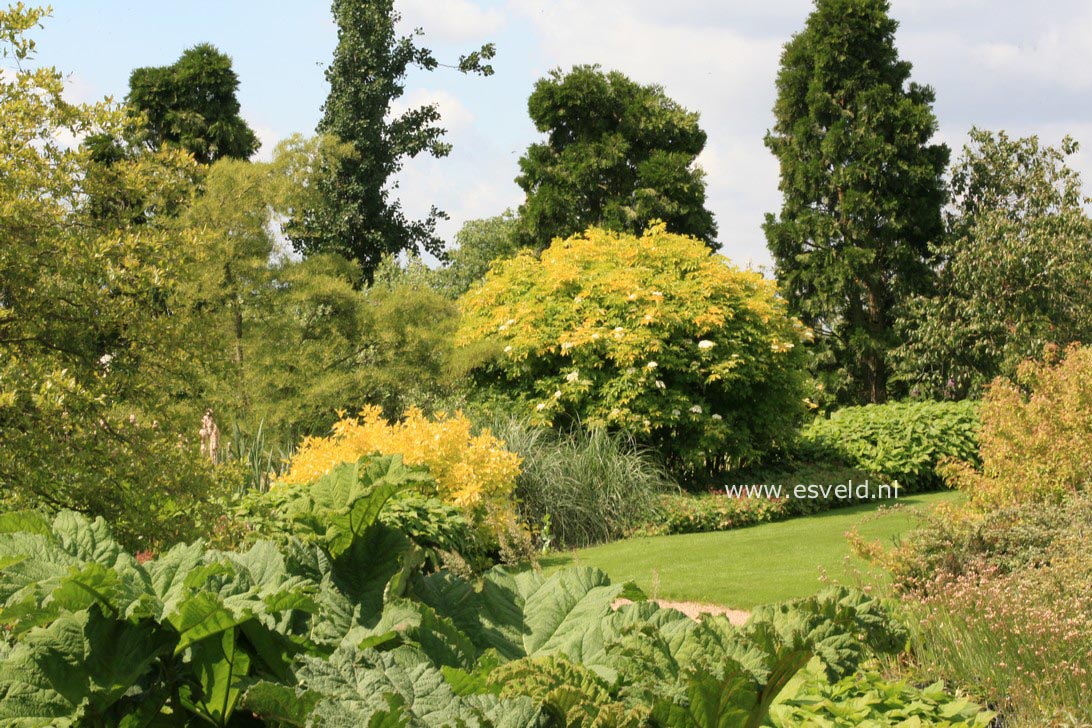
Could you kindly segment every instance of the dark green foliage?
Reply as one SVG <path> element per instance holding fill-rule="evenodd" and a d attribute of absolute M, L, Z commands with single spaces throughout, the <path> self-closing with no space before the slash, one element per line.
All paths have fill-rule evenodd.
<path fill-rule="evenodd" d="M 239 115 L 240 107 L 236 95 L 240 81 L 232 68 L 231 59 L 210 44 L 201 44 L 186 50 L 178 60 L 170 66 L 138 68 L 131 73 L 129 84 L 130 90 L 126 100 L 133 112 L 144 116 L 143 140 L 154 149 L 166 144 L 176 145 L 188 151 L 201 163 L 210 164 L 223 157 L 247 159 L 261 146 L 256 135 Z"/>
<path fill-rule="evenodd" d="M 446 559 L 451 555 L 458 556 L 472 571 L 479 571 L 491 564 L 485 546 L 481 541 L 473 525 L 467 518 L 463 511 L 434 497 L 425 497 L 415 493 L 399 494 L 391 500 L 380 516 L 382 522 L 407 535 L 422 551 L 425 566 L 432 570 L 438 570 L 446 566 Z"/>
<path fill-rule="evenodd" d="M 777 276 L 794 312 L 817 332 L 817 368 L 825 387 L 843 403 L 883 402 L 888 395 L 890 367 L 888 351 L 899 343 L 894 326 L 897 308 L 912 295 L 929 292 L 932 280 L 930 244 L 938 241 L 943 231 L 940 211 L 946 197 L 941 178 L 948 159 L 947 146 L 928 144 L 938 125 L 931 109 L 933 89 L 908 82 L 911 65 L 899 59 L 893 42 L 897 23 L 889 17 L 887 0 L 819 0 L 805 27 L 785 46 L 777 82 L 776 123 L 765 142 L 780 162 L 783 203 L 779 216 L 768 215 L 764 230 L 777 267 Z"/>
<path fill-rule="evenodd" d="M 951 402 L 924 402 L 893 402 L 882 405 L 868 405 L 837 410 L 827 418 L 821 417 L 804 429 L 803 438 L 835 453 L 846 462 L 887 482 L 898 482 L 901 492 L 913 492 L 939 487 L 944 482 L 937 470 L 938 464 L 947 459 L 977 463 L 978 453 L 979 405 L 973 401 Z"/>
<path fill-rule="evenodd" d="M 446 216 L 435 207 L 423 221 L 407 219 L 398 200 L 392 199 L 390 181 L 405 161 L 424 153 L 440 158 L 450 153 L 450 146 L 442 141 L 444 130 L 438 126 L 441 117 L 435 105 L 418 106 L 390 119 L 391 106 L 403 96 L 406 73 L 413 67 L 432 72 L 440 65 L 430 50 L 417 45 L 417 33 L 399 38 L 395 29 L 400 18 L 392 0 L 333 0 L 332 11 L 339 30 L 333 61 L 325 75 L 331 86 L 318 130 L 348 144 L 350 150 L 329 173 L 315 179 L 318 196 L 311 205 L 298 211 L 287 230 L 297 249 L 306 254 L 322 251 L 339 253 L 359 263 L 365 279 L 369 281 L 384 255 L 423 249 L 442 258 L 442 242 L 435 233 L 436 221 Z M 459 71 L 492 74 L 492 67 L 481 62 L 494 57 L 491 43 L 460 60 Z"/>
<path fill-rule="evenodd" d="M 519 241 L 523 245 L 542 250 L 556 238 L 566 238 L 594 226 L 640 236 L 656 219 L 665 222 L 670 232 L 695 237 L 715 249 L 717 229 L 711 212 L 706 209 L 704 173 L 694 163 L 706 144 L 706 134 L 698 125 L 698 114 L 687 111 L 665 95 L 661 87 L 640 85 L 619 72 L 603 73 L 598 66 L 575 66 L 568 75 L 554 69 L 549 76 L 538 81 L 527 105 L 536 129 L 549 135 L 546 141 L 531 145 L 520 162 L 521 174 L 516 180 L 527 196 L 519 211 Z"/>
<path fill-rule="evenodd" d="M 1021 361 L 1042 357 L 1047 347 L 1092 340 L 1092 308 L 1088 294 L 1092 273 L 1092 222 L 1083 208 L 1086 203 L 1078 173 L 1066 162 L 1079 150 L 1075 141 L 1065 137 L 1059 147 L 1041 146 L 1037 137 L 1010 139 L 1007 134 L 972 129 L 971 142 L 952 171 L 951 193 L 955 206 L 948 220 L 949 235 L 937 249 L 939 267 L 936 293 L 912 299 L 899 320 L 905 341 L 896 353 L 899 379 L 925 396 L 950 397 L 975 396 L 998 375 L 1013 378 Z"/>

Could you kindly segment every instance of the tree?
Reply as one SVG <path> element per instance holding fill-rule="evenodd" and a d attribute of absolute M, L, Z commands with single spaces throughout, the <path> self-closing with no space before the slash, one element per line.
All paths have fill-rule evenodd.
<path fill-rule="evenodd" d="M 174 316 L 175 292 L 197 240 L 174 230 L 172 214 L 193 195 L 194 160 L 180 150 L 133 151 L 116 160 L 113 175 L 97 175 L 90 149 L 59 144 L 57 138 L 94 134 L 123 139 L 127 113 L 108 104 L 76 105 L 63 101 L 64 77 L 54 68 L 29 68 L 34 46 L 24 33 L 38 24 L 45 13 L 18 5 L 0 12 L 0 58 L 16 57 L 21 68 L 0 75 L 0 280 L 0 501 L 4 509 L 24 507 L 69 508 L 107 518 L 129 542 L 148 544 L 188 534 L 213 488 L 211 472 L 196 456 L 196 433 L 201 420 L 184 406 L 194 390 L 192 331 L 185 318 Z M 98 206 L 101 199 L 139 201 L 139 216 L 129 206 Z"/>
<path fill-rule="evenodd" d="M 912 65 L 899 59 L 893 40 L 898 23 L 889 17 L 887 0 L 818 0 L 805 28 L 785 46 L 777 79 L 776 123 L 765 142 L 780 162 L 781 215 L 767 215 L 764 227 L 779 279 L 792 310 L 819 334 L 817 364 L 822 383 L 843 402 L 883 402 L 888 394 L 890 365 L 888 352 L 899 343 L 894 326 L 896 308 L 912 295 L 929 292 L 932 280 L 930 245 L 943 235 L 941 212 L 945 199 L 942 177 L 948 158 L 947 146 L 928 143 L 938 127 L 931 106 L 935 98 L 931 88 L 908 82 Z"/>
<path fill-rule="evenodd" d="M 510 210 L 500 215 L 484 219 L 467 221 L 456 235 L 457 248 L 448 254 L 449 264 L 435 273 L 436 287 L 446 295 L 457 299 L 485 276 L 495 261 L 510 257 L 518 252 L 520 246 L 517 241 L 518 217 Z"/>
<path fill-rule="evenodd" d="M 136 68 L 130 77 L 127 101 L 133 111 L 144 116 L 144 139 L 153 150 L 166 144 L 178 146 L 188 151 L 201 163 L 210 164 L 223 157 L 248 158 L 261 146 L 256 135 L 239 115 L 240 105 L 236 97 L 239 81 L 229 57 L 207 43 L 188 48 L 172 66 Z"/>
<path fill-rule="evenodd" d="M 774 444 L 787 441 L 803 408 L 801 346 L 807 334 L 800 322 L 790 317 L 772 282 L 757 273 L 740 270 L 693 238 L 668 233 L 661 222 L 639 237 L 597 229 L 555 243 L 538 255 L 528 250 L 497 264 L 482 286 L 471 289 L 460 301 L 464 315 L 456 345 L 478 359 L 475 375 L 534 421 L 564 427 L 576 423 L 627 431 L 690 476 L 751 462 Z"/>
<path fill-rule="evenodd" d="M 334 253 L 317 253 L 299 261 L 283 254 L 276 224 L 288 211 L 307 203 L 315 191 L 305 183 L 314 168 L 327 168 L 340 157 L 341 145 L 329 136 L 310 139 L 295 136 L 279 144 L 270 163 L 223 159 L 208 168 L 201 193 L 178 220 L 199 241 L 183 305 L 201 317 L 202 327 L 199 361 L 204 375 L 203 400 L 215 409 L 222 424 L 252 436 L 260 429 L 273 441 L 326 432 L 342 408 L 354 412 L 369 404 L 381 405 L 388 416 L 399 417 L 408 405 L 430 406 L 446 385 L 446 368 L 456 313 L 452 302 L 429 290 L 416 291 L 377 285 L 362 292 L 354 287 L 361 274 L 356 263 Z"/>
<path fill-rule="evenodd" d="M 937 248 L 938 278 L 935 294 L 913 298 L 899 319 L 904 342 L 895 353 L 899 378 L 923 396 L 956 398 L 976 395 L 997 376 L 1014 377 L 1023 360 L 1042 357 L 1048 347 L 1092 341 L 1092 306 L 1087 295 L 1092 277 L 1092 221 L 1083 209 L 1086 203 L 1079 174 L 1066 163 L 1078 148 L 1067 136 L 1059 147 L 1041 146 L 1037 137 L 1011 139 L 1007 134 L 973 129 L 962 156 L 952 170 L 951 193 L 954 204 L 947 218 L 948 236 Z"/>
<path fill-rule="evenodd" d="M 705 208 L 705 174 L 695 163 L 707 140 L 698 123 L 698 114 L 688 111 L 666 96 L 661 87 L 640 85 L 618 72 L 603 73 L 598 66 L 577 66 L 567 75 L 556 69 L 536 84 L 527 106 L 538 131 L 548 134 L 546 142 L 532 144 L 520 161 L 521 174 L 516 180 L 527 196 L 520 210 L 520 243 L 541 251 L 556 238 L 564 238 L 593 226 L 639 236 L 653 220 L 665 221 L 670 232 L 695 237 L 715 249 L 717 229 L 712 213 Z"/>
<path fill-rule="evenodd" d="M 409 220 L 391 193 L 398 187 L 390 179 L 399 172 L 405 160 L 426 153 L 438 158 L 448 155 L 451 146 L 441 141 L 445 131 L 437 125 L 441 118 L 436 105 L 424 105 L 391 117 L 393 104 L 403 95 L 406 73 L 410 66 L 432 71 L 440 65 L 430 50 L 417 45 L 416 35 L 398 37 L 395 28 L 400 17 L 393 7 L 393 0 L 333 0 L 333 16 L 340 30 L 333 60 L 325 75 L 331 86 L 318 129 L 321 134 L 330 134 L 351 146 L 352 154 L 345 156 L 331 174 L 317 177 L 318 203 L 298 211 L 288 230 L 297 249 L 306 254 L 319 251 L 337 252 L 358 262 L 368 282 L 384 255 L 422 249 L 442 258 L 443 245 L 435 230 L 436 222 L 446 216 L 434 207 L 424 220 Z M 462 57 L 456 67 L 461 71 L 492 75 L 492 67 L 481 62 L 494 56 L 493 44 Z"/>

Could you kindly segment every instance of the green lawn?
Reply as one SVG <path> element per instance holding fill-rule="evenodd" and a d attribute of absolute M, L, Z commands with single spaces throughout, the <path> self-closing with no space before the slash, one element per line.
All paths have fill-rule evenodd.
<path fill-rule="evenodd" d="M 635 538 L 544 558 L 543 567 L 550 569 L 573 564 L 599 567 L 617 581 L 634 580 L 650 597 L 682 601 L 694 601 L 744 609 L 760 604 L 811 594 L 821 588 L 824 571 L 835 582 L 852 585 L 880 578 L 865 562 L 852 555 L 844 534 L 855 526 L 865 539 L 888 542 L 914 525 L 914 512 L 961 497 L 957 492 L 943 492 L 899 498 L 899 508 L 879 510 L 880 503 L 844 508 L 802 518 L 722 532 L 657 537 Z"/>

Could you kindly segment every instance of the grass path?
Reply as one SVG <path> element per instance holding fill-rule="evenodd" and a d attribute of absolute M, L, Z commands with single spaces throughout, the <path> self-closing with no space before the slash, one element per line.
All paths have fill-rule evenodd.
<path fill-rule="evenodd" d="M 961 497 L 952 491 L 899 498 L 897 508 L 880 508 L 892 502 L 856 506 L 791 520 L 723 532 L 629 539 L 545 558 L 542 565 L 548 569 L 571 565 L 595 566 L 603 570 L 616 581 L 634 580 L 651 598 L 716 604 L 738 609 L 750 609 L 756 605 L 811 594 L 821 588 L 824 571 L 835 582 L 851 585 L 880 578 L 865 562 L 852 555 L 844 534 L 855 527 L 865 539 L 889 542 L 915 524 L 915 512 Z"/>

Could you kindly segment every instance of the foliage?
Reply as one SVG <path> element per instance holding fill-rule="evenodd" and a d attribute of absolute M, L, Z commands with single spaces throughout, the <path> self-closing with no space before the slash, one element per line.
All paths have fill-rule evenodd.
<path fill-rule="evenodd" d="M 816 463 L 785 470 L 755 470 L 728 476 L 736 482 L 702 495 L 664 495 L 656 520 L 647 522 L 641 533 L 664 535 L 721 531 L 777 521 L 859 503 L 857 498 L 842 499 L 831 496 L 815 498 L 792 498 L 790 493 L 797 485 L 830 487 L 868 484 L 872 498 L 878 493 L 867 472 L 850 467 Z M 763 492 L 766 486 L 780 487 L 784 495 L 780 497 Z M 729 495 L 728 490 L 734 488 L 745 495 Z"/>
<path fill-rule="evenodd" d="M 799 344 L 806 335 L 799 323 L 789 317 L 772 284 L 757 273 L 740 271 L 693 239 L 670 234 L 659 224 L 639 238 L 596 229 L 553 245 L 537 257 L 528 252 L 496 265 L 484 283 L 461 299 L 464 315 L 456 346 L 492 348 L 493 354 L 475 368 L 480 380 L 516 402 L 517 414 L 527 413 L 536 422 L 563 426 L 578 421 L 587 426 L 629 431 L 641 445 L 652 447 L 681 470 L 716 469 L 751 459 L 790 433 L 796 416 L 803 410 Z"/>
<path fill-rule="evenodd" d="M 1060 361 L 1028 362 L 1018 370 L 1018 384 L 998 379 L 988 390 L 982 403 L 980 444 L 981 466 L 977 468 L 975 461 L 951 464 L 944 473 L 953 486 L 967 493 L 974 508 L 989 510 L 1003 505 L 1031 501 L 1059 501 L 1084 487 L 1092 471 L 1092 392 L 1092 348 L 1073 346 Z"/>
<path fill-rule="evenodd" d="M 803 437 L 831 450 L 852 465 L 876 476 L 897 482 L 904 493 L 933 488 L 942 485 L 942 464 L 949 459 L 973 462 L 977 460 L 979 441 L 979 403 L 971 401 L 951 402 L 906 401 L 844 408 L 835 411 L 827 418 L 818 418 L 804 430 Z"/>
<path fill-rule="evenodd" d="M 893 585 L 899 593 L 928 594 L 933 585 L 947 583 L 984 572 L 1001 575 L 1048 564 L 1053 547 L 1065 534 L 1082 532 L 1092 526 L 1092 501 L 1086 496 L 1070 498 L 1064 503 L 1029 503 L 995 508 L 980 514 L 963 507 L 941 507 L 923 519 L 916 528 L 902 537 L 894 549 L 886 550 L 876 544 L 857 543 L 861 551 L 871 558 L 880 562 L 891 575 Z"/>
<path fill-rule="evenodd" d="M 974 396 L 998 375 L 1013 377 L 1022 360 L 1041 357 L 1048 345 L 1064 345 L 1092 338 L 1092 307 L 1088 303 L 1088 283 L 1092 276 L 1092 220 L 1085 214 L 1080 175 L 1066 163 L 1079 147 L 1067 136 L 1058 147 L 1041 146 L 1037 137 L 1010 139 L 1007 134 L 971 129 L 971 142 L 952 171 L 952 196 L 955 204 L 948 220 L 949 234 L 936 251 L 940 260 L 937 289 L 933 295 L 914 299 L 900 321 L 906 339 L 898 354 L 901 380 L 932 396 Z"/>
<path fill-rule="evenodd" d="M 947 694 L 943 681 L 920 689 L 903 681 L 890 682 L 874 671 L 847 677 L 833 684 L 809 675 L 799 692 L 792 698 L 776 705 L 770 712 L 774 726 L 828 726 L 832 728 L 857 728 L 861 726 L 872 728 L 895 725 L 964 726 L 976 728 L 988 728 L 997 714 L 985 710 L 966 698 Z"/>
<path fill-rule="evenodd" d="M 978 545 L 980 554 L 960 576 L 944 572 L 922 582 L 905 600 L 917 670 L 930 679 L 939 677 L 960 683 L 997 706 L 1009 725 L 1082 724 L 1092 720 L 1086 696 L 1092 659 L 1092 562 L 1087 547 L 1087 533 L 1092 520 L 1092 501 L 1081 495 L 1062 508 L 1049 509 L 1054 519 L 1048 527 L 1041 517 L 1042 506 L 1028 506 L 1008 513 L 1015 534 L 1000 534 L 1004 522 L 986 517 L 993 528 L 985 534 L 998 540 Z M 1029 535 L 1050 541 L 1038 550 L 1033 540 L 1021 543 Z M 959 543 L 952 549 L 958 556 Z"/>
<path fill-rule="evenodd" d="M 658 516 L 657 497 L 676 486 L 652 457 L 624 434 L 613 434 L 601 429 L 576 429 L 559 433 L 515 419 L 503 419 L 492 423 L 491 430 L 504 441 L 507 449 L 518 454 L 522 462 L 515 490 L 519 510 L 527 522 L 537 530 L 543 547 L 573 548 L 624 537 L 638 526 Z"/>
<path fill-rule="evenodd" d="M 603 73 L 598 66 L 576 66 L 567 75 L 556 69 L 537 82 L 527 105 L 537 130 L 549 135 L 546 141 L 532 144 L 520 161 L 521 174 L 516 180 L 527 196 L 519 211 L 519 243 L 541 251 L 557 238 L 566 238 L 593 226 L 638 236 L 655 221 L 663 221 L 672 233 L 694 237 L 716 248 L 716 226 L 712 214 L 705 206 L 704 172 L 695 164 L 706 143 L 706 134 L 698 125 L 698 114 L 684 109 L 666 95 L 661 87 L 640 85 L 619 72 Z"/>
<path fill-rule="evenodd" d="M 486 549 L 489 544 L 482 543 L 474 528 L 461 509 L 437 499 L 410 492 L 393 497 L 379 517 L 381 522 L 403 533 L 421 550 L 425 567 L 434 571 L 444 568 L 455 569 L 462 566 L 474 573 L 484 570 L 485 565 L 491 565 Z"/>
<path fill-rule="evenodd" d="M 948 160 L 947 146 L 928 144 L 938 126 L 932 110 L 933 90 L 908 81 L 912 65 L 899 59 L 894 43 L 897 22 L 890 18 L 887 0 L 819 0 L 804 29 L 785 46 L 777 81 L 776 124 L 765 141 L 780 163 L 783 201 L 780 216 L 767 215 L 765 232 L 790 309 L 818 333 L 819 372 L 826 389 L 842 403 L 885 402 L 889 385 L 889 350 L 899 343 L 894 327 L 897 308 L 912 295 L 929 291 L 932 280 L 929 245 L 942 235 L 941 205 L 946 201 L 941 177 Z"/>
<path fill-rule="evenodd" d="M 390 460 L 370 463 L 359 483 L 346 481 L 344 469 L 317 487 L 316 511 L 298 513 L 301 524 L 314 524 L 317 517 L 328 518 L 318 549 L 295 542 L 282 554 L 270 543 L 258 543 L 244 553 L 209 551 L 200 543 L 178 545 L 154 560 L 134 559 L 115 542 L 101 519 L 93 521 L 67 511 L 50 523 L 32 514 L 8 514 L 0 525 L 0 621 L 10 629 L 0 662 L 0 718 L 3 722 L 114 725 L 162 720 L 183 724 L 193 718 L 218 726 L 232 725 L 244 694 L 260 678 L 294 686 L 297 655 L 329 656 L 350 626 L 377 620 L 384 587 L 407 555 L 399 534 L 374 522 L 386 498 L 412 483 L 412 473 Z"/>
<path fill-rule="evenodd" d="M 407 220 L 399 201 L 391 198 L 391 179 L 401 168 L 404 160 L 425 153 L 435 157 L 447 156 L 451 146 L 442 141 L 444 130 L 437 125 L 441 118 L 435 103 L 391 115 L 391 107 L 403 96 L 406 73 L 411 68 L 433 71 L 440 65 L 429 49 L 418 46 L 414 35 L 398 37 L 396 27 L 400 19 L 392 0 L 333 0 L 333 13 L 339 32 L 333 60 L 325 75 L 331 87 L 318 132 L 336 137 L 351 148 L 328 170 L 313 179 L 317 194 L 307 206 L 296 210 L 288 231 L 297 249 L 303 253 L 336 252 L 357 262 L 368 282 L 384 254 L 423 249 L 442 258 L 442 243 L 435 233 L 435 222 L 445 215 L 434 208 L 424 220 Z M 491 75 L 492 67 L 481 62 L 494 56 L 492 43 L 460 59 L 458 70 Z"/>
<path fill-rule="evenodd" d="M 199 163 L 210 164 L 221 158 L 230 157 L 246 160 L 256 152 L 261 144 L 254 132 L 239 115 L 240 105 L 236 97 L 239 81 L 228 56 L 209 44 L 200 44 L 184 51 L 180 58 L 170 66 L 137 68 L 130 75 L 127 103 L 134 114 L 140 117 L 143 140 L 153 151 L 167 144 L 189 151 Z"/>
<path fill-rule="evenodd" d="M 342 152 L 329 138 L 305 139 L 295 136 L 279 145 L 271 163 L 222 160 L 209 168 L 202 192 L 179 222 L 201 238 L 200 257 L 192 268 L 185 304 L 202 320 L 200 359 L 204 373 L 204 399 L 221 421 L 234 423 L 249 437 L 261 427 L 279 441 L 326 431 L 336 419 L 337 408 L 380 405 L 389 416 L 399 416 L 411 403 L 429 406 L 453 388 L 447 373 L 457 312 L 454 305 L 432 291 L 405 287 L 377 286 L 362 292 L 354 287 L 360 276 L 359 266 L 335 254 L 314 254 L 301 261 L 286 256 L 278 230 L 286 215 L 313 194 L 307 182 L 310 168 L 329 164 Z"/>
<path fill-rule="evenodd" d="M 475 284 L 484 278 L 493 262 L 510 257 L 518 251 L 517 233 L 518 217 L 510 210 L 501 215 L 484 219 L 467 221 L 456 235 L 457 248 L 449 252 L 447 265 L 434 274 L 436 288 L 451 298 L 457 298 L 463 295 Z"/>
<path fill-rule="evenodd" d="M 403 421 L 387 422 L 378 407 L 370 406 L 363 409 L 358 417 L 343 418 L 335 424 L 331 436 L 306 438 L 300 445 L 282 482 L 286 485 L 306 484 L 325 474 L 338 463 L 354 462 L 363 456 L 379 453 L 391 455 L 400 454 L 410 465 L 425 465 L 435 480 L 435 495 L 474 514 L 477 522 L 486 517 L 494 521 L 512 510 L 511 498 L 520 469 L 520 456 L 505 449 L 505 444 L 486 430 L 474 435 L 471 422 L 460 414 L 430 419 L 416 409 L 410 409 Z"/>
<path fill-rule="evenodd" d="M 197 458 L 195 439 L 199 422 L 175 406 L 196 388 L 194 372 L 186 366 L 198 349 L 189 322 L 171 314 L 194 237 L 172 229 L 171 217 L 188 200 L 197 171 L 194 161 L 181 152 L 132 149 L 105 174 L 88 148 L 68 145 L 60 140 L 101 134 L 122 139 L 127 125 L 125 112 L 108 104 L 74 105 L 63 100 L 64 76 L 54 68 L 31 68 L 35 46 L 25 33 L 39 24 L 44 12 L 17 6 L 0 12 L 0 56 L 18 61 L 19 68 L 0 75 L 0 252 L 0 492 L 4 507 L 72 508 L 111 519 L 126 543 L 152 542 L 190 535 L 216 479 Z"/>
<path fill-rule="evenodd" d="M 377 284 L 366 291 L 365 301 L 372 328 L 364 365 L 367 371 L 363 393 L 366 402 L 381 405 L 388 418 L 402 417 L 410 408 L 416 407 L 430 412 L 445 409 L 448 402 L 457 397 L 463 388 L 455 361 L 454 342 L 459 320 L 458 307 L 440 293 L 423 286 L 400 284 L 386 286 Z"/>
<path fill-rule="evenodd" d="M 717 725 L 761 726 L 773 702 L 803 666 L 817 656 L 829 680 L 852 674 L 869 655 L 897 650 L 905 637 L 875 599 L 842 589 L 760 610 L 739 630 L 720 617 L 697 622 L 646 602 L 613 609 L 616 598 L 641 595 L 588 568 L 550 574 L 491 571 L 477 586 L 445 572 L 422 577 L 401 534 L 375 522 L 386 500 L 415 481 L 412 473 L 390 458 L 340 466 L 285 513 L 315 544 L 289 541 L 281 551 L 265 541 L 242 553 L 206 551 L 201 544 L 179 545 L 156 559 L 140 561 L 123 552 L 103 525 L 66 512 L 51 524 L 27 513 L 6 516 L 0 536 L 0 620 L 10 627 L 0 658 L 0 720 L 25 724 L 181 724 L 197 719 L 218 726 L 236 725 L 247 715 L 258 725 L 431 725 L 528 726 L 569 718 L 578 726 L 597 717 L 611 726 L 639 716 L 654 726 L 690 726 L 699 713 Z"/>

